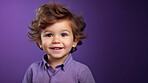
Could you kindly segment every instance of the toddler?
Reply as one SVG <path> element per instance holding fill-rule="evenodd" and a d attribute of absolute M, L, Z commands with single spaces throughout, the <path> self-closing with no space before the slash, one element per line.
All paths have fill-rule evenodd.
<path fill-rule="evenodd" d="M 30 65 L 26 72 L 24 76 L 23 83 L 95 83 L 95 81 L 91 72 L 87 66 L 81 63 L 74 60 L 71 54 L 77 50 L 77 45 L 81 45 L 82 43 L 82 39 L 86 38 L 87 35 L 84 34 L 83 31 L 86 26 L 86 25 L 82 17 L 82 16 L 71 13 L 64 5 L 58 3 L 50 2 L 50 3 L 42 5 L 38 10 L 36 17 L 31 23 L 30 32 L 28 32 L 28 37 L 29 37 L 31 41 L 36 41 L 39 48 L 45 52 L 46 53 L 44 56 L 42 61 L 36 62 Z"/>

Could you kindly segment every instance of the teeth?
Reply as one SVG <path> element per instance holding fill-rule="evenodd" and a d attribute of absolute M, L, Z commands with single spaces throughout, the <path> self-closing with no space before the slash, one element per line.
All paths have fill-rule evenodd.
<path fill-rule="evenodd" d="M 59 48 L 53 48 L 56 49 L 61 49 Z"/>
<path fill-rule="evenodd" d="M 61 48 L 50 48 L 53 49 L 63 49 Z"/>

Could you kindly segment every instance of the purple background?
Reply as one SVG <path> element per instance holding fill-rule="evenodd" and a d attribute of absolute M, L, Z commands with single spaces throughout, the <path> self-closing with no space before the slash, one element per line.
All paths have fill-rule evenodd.
<path fill-rule="evenodd" d="M 148 83 L 148 38 L 147 40 L 148 32 L 148 4 L 146 0 L 52 0 L 59 2 L 69 5 L 72 11 L 76 13 L 82 13 L 84 17 L 87 24 L 86 32 L 89 34 L 88 38 L 83 41 L 83 45 L 79 47 L 77 52 L 72 55 L 77 60 L 88 65 L 92 72 L 97 83 Z M 31 20 L 35 18 L 35 10 L 41 5 L 45 3 L 49 2 L 49 0 L 1 0 L 0 3 L 0 83 L 21 83 L 26 70 L 31 63 L 42 59 L 42 57 L 45 53 L 38 48 L 35 43 L 32 43 L 27 40 L 28 38 L 26 34 L 27 30 L 28 30 L 27 25 L 31 26 L 30 25 Z"/>

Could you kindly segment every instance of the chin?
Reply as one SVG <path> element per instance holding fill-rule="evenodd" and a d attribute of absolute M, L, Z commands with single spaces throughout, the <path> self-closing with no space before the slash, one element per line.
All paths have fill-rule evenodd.
<path fill-rule="evenodd" d="M 49 54 L 49 56 L 52 55 L 50 56 L 56 59 L 60 59 L 65 57 L 69 55 L 67 54 Z"/>

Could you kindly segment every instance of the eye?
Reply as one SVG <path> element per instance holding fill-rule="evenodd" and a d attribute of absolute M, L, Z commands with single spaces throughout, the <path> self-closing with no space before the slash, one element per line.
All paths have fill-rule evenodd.
<path fill-rule="evenodd" d="M 47 34 L 46 37 L 52 37 L 54 35 L 50 34 Z"/>
<path fill-rule="evenodd" d="M 64 37 L 68 35 L 66 33 L 62 33 L 61 36 Z"/>

